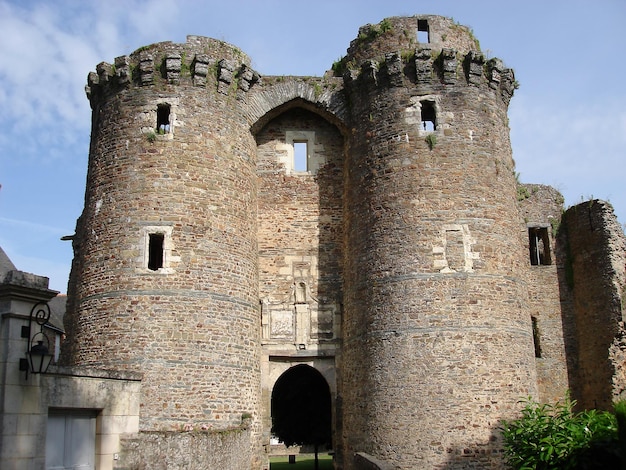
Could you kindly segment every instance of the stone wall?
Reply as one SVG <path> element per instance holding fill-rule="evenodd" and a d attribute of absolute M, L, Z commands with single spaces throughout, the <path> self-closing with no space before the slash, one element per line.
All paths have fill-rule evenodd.
<path fill-rule="evenodd" d="M 251 453 L 251 440 L 250 431 L 244 427 L 218 432 L 212 432 L 199 430 L 183 432 L 144 432 L 126 437 L 122 442 L 122 450 L 114 470 L 195 470 L 218 469 L 250 469 Z"/>
<path fill-rule="evenodd" d="M 75 258 L 70 281 L 67 319 L 68 346 L 63 353 L 63 361 L 70 365 L 97 365 L 102 368 L 142 372 L 145 378 L 142 388 L 140 429 L 170 431 L 188 423 L 224 430 L 240 423 L 243 413 L 253 414 L 254 458 L 259 460 L 260 336 L 258 281 L 256 145 L 243 112 L 236 106 L 238 93 L 259 79 L 248 67 L 249 59 L 238 49 L 218 40 L 190 37 L 185 44 L 160 43 L 115 60 L 115 66 L 101 63 L 88 79 L 88 95 L 94 113 L 85 206 L 74 237 Z"/>
<path fill-rule="evenodd" d="M 569 387 L 566 347 L 572 348 L 571 340 L 566 343 L 563 330 L 568 328 L 563 316 L 571 310 L 571 291 L 564 280 L 567 255 L 562 243 L 557 243 L 563 208 L 563 197 L 558 191 L 549 186 L 534 184 L 518 185 L 518 198 L 521 212 L 525 223 L 523 227 L 524 250 L 527 255 L 527 282 L 529 294 L 529 312 L 534 329 L 535 355 L 537 370 L 539 393 L 538 399 L 543 402 L 552 403 L 564 400 Z M 539 248 L 531 245 L 530 240 L 540 233 L 547 235 L 547 243 L 540 247 L 544 251 L 543 260 L 537 260 L 531 250 Z M 539 239 L 540 245 L 545 241 Z"/>
<path fill-rule="evenodd" d="M 488 63 L 477 50 L 439 48 L 440 44 L 411 47 L 410 37 L 401 45 L 396 40 L 404 35 L 393 30 L 365 37 L 351 47 L 344 63 L 354 66 L 344 73 L 346 92 L 351 105 L 352 127 L 346 164 L 345 201 L 346 206 L 344 285 L 344 320 L 340 392 L 343 399 L 343 468 L 358 468 L 352 456 L 360 451 L 401 468 L 461 468 L 464 455 L 480 455 L 485 468 L 503 465 L 497 430 L 500 419 L 515 416 L 520 397 L 537 394 L 531 322 L 523 273 L 527 269 L 522 237 L 522 220 L 518 211 L 506 113 L 514 85 L 512 71 L 501 68 L 496 61 Z M 473 44 L 467 29 L 437 31 L 437 24 L 432 24 L 431 34 L 447 34 L 451 44 Z"/>
<path fill-rule="evenodd" d="M 263 305 L 263 343 L 291 344 L 292 351 L 297 344 L 302 349 L 339 338 L 340 306 L 342 302 L 342 237 L 343 139 L 337 128 L 316 114 L 301 108 L 286 111 L 270 122 L 256 135 L 259 183 L 258 224 L 259 262 L 259 290 Z M 309 153 L 309 171 L 294 172 L 289 166 L 293 160 L 293 134 L 295 139 L 306 143 Z M 304 317 L 294 323 L 297 310 Z"/>
<path fill-rule="evenodd" d="M 591 200 L 568 209 L 564 215 L 563 222 L 566 232 L 569 255 L 569 280 L 573 293 L 573 308 L 575 325 L 577 353 L 576 372 L 572 387 L 573 397 L 582 408 L 612 409 L 616 377 L 624 368 L 619 362 L 623 357 L 619 345 L 624 312 L 623 299 L 626 282 L 626 239 L 609 203 L 598 200 Z M 610 356 L 612 346 L 614 357 Z"/>

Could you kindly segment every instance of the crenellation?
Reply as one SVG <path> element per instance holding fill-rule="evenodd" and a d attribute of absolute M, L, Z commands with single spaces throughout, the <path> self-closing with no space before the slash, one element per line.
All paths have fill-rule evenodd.
<path fill-rule="evenodd" d="M 430 48 L 419 47 L 412 53 L 413 59 L 408 67 L 399 52 L 387 53 L 382 60 L 368 59 L 361 64 L 359 69 L 347 69 L 343 75 L 345 87 L 354 80 L 360 80 L 375 87 L 387 84 L 391 86 L 401 86 L 403 82 L 414 83 L 421 86 L 425 90 L 432 90 L 438 88 L 442 85 L 454 85 L 459 86 L 465 84 L 476 87 L 488 83 L 490 88 L 499 92 L 504 102 L 508 104 L 517 86 L 512 69 L 505 68 L 503 62 L 497 58 L 486 62 L 483 54 L 477 51 L 469 51 L 465 56 L 461 56 L 455 49 L 445 48 L 437 52 Z"/>
<path fill-rule="evenodd" d="M 164 62 L 167 82 L 171 84 L 178 85 L 180 81 L 180 77 L 182 65 L 181 55 L 177 53 L 170 53 L 165 57 Z"/>
<path fill-rule="evenodd" d="M 433 75 L 433 71 L 432 50 L 429 48 L 417 48 L 415 51 L 415 56 L 416 78 L 418 84 L 426 84 L 431 82 Z"/>
<path fill-rule="evenodd" d="M 152 85 L 154 78 L 154 58 L 152 54 L 148 51 L 141 51 L 139 55 L 139 65 L 138 69 L 139 77 L 139 84 L 142 86 Z"/>
<path fill-rule="evenodd" d="M 494 89 L 497 89 L 500 85 L 502 77 L 501 75 L 504 69 L 504 65 L 501 59 L 495 58 L 491 58 L 487 63 L 488 76 L 489 86 Z"/>
<path fill-rule="evenodd" d="M 223 59 L 218 62 L 218 92 L 224 94 L 228 94 L 230 86 L 233 81 L 235 77 L 236 64 L 232 61 L 227 59 Z"/>
<path fill-rule="evenodd" d="M 101 62 L 101 63 L 97 65 L 96 69 L 99 79 L 99 84 L 105 84 L 109 82 L 114 75 L 113 69 L 113 65 L 105 62 Z"/>
<path fill-rule="evenodd" d="M 485 58 L 483 54 L 479 52 L 474 51 L 470 51 L 466 56 L 464 62 L 466 67 L 468 84 L 478 86 L 481 84 L 484 73 Z"/>
<path fill-rule="evenodd" d="M 211 66 L 214 62 L 207 54 L 196 54 L 192 63 L 192 67 L 193 81 L 196 86 L 206 86 L 208 74 Z"/>
<path fill-rule="evenodd" d="M 260 79 L 260 75 L 250 67 L 245 64 L 242 64 L 237 74 L 239 90 L 240 89 L 245 92 L 249 91 L 250 87 L 256 83 Z"/>
<path fill-rule="evenodd" d="M 388 81 L 389 79 L 390 86 L 402 86 L 403 80 L 404 64 L 401 55 L 397 52 L 392 53 L 385 54 L 385 59 L 380 68 L 381 71 L 386 74 Z"/>
<path fill-rule="evenodd" d="M 123 55 L 125 56 L 116 57 L 114 61 L 115 67 L 115 73 L 118 84 L 124 86 L 130 83 L 132 79 L 132 75 L 130 67 L 131 62 L 129 56 Z"/>
<path fill-rule="evenodd" d="M 457 59 L 457 51 L 453 49 L 445 48 L 441 51 L 440 57 L 441 63 L 441 68 L 443 83 L 447 85 L 452 85 L 456 83 L 458 62 Z"/>

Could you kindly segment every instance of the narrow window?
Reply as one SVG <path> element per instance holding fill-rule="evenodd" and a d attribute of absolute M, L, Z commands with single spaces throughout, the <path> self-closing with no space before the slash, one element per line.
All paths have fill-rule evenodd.
<path fill-rule="evenodd" d="M 551 260 L 550 245 L 548 231 L 548 227 L 529 227 L 529 241 L 530 259 L 531 265 L 551 265 Z"/>
<path fill-rule="evenodd" d="M 537 318 L 533 316 L 531 318 L 532 324 L 532 328 L 534 348 L 536 358 L 541 358 L 542 356 L 539 331 Z"/>
<path fill-rule="evenodd" d="M 148 250 L 148 269 L 155 271 L 163 267 L 164 251 L 164 234 L 158 233 L 149 233 Z"/>
<path fill-rule="evenodd" d="M 417 37 L 418 42 L 421 43 L 428 43 L 430 42 L 429 37 L 429 32 L 428 21 L 426 20 L 418 20 Z"/>
<path fill-rule="evenodd" d="M 423 126 L 423 130 L 426 131 L 431 132 L 436 130 L 436 118 L 435 107 L 434 102 L 430 101 L 421 101 L 421 121 Z"/>
<path fill-rule="evenodd" d="M 156 129 L 159 134 L 165 134 L 170 132 L 170 104 L 159 104 L 157 107 L 157 124 Z"/>
<path fill-rule="evenodd" d="M 308 171 L 308 141 L 294 141 L 293 145 L 294 147 L 294 171 L 299 172 L 304 172 Z"/>

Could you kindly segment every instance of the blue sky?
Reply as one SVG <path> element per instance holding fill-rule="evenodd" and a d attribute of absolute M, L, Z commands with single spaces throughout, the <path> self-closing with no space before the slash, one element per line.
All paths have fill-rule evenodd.
<path fill-rule="evenodd" d="M 110 0 L 0 1 L 0 198 L 0 244 L 19 269 L 50 277 L 50 287 L 65 293 L 72 255 L 71 244 L 60 240 L 61 236 L 73 234 L 76 220 L 82 210 L 90 130 L 90 108 L 83 92 L 87 75 L 101 61 L 109 62 L 144 45 L 161 41 L 184 42 L 187 34 L 214 37 L 236 45 L 251 57 L 253 66 L 262 75 L 322 75 L 345 51 L 361 25 L 377 23 L 385 17 L 440 13 L 472 28 L 488 57 L 499 57 L 514 70 L 520 84 L 509 110 L 513 152 L 522 181 L 555 185 L 564 195 L 568 206 L 593 197 L 611 201 L 621 223 L 626 222 L 625 150 L 626 146 L 626 95 L 623 81 L 626 74 L 626 2 L 622 0 L 529 0 L 519 1 L 443 0 L 413 1 L 327 0 L 236 0 L 224 1 Z"/>

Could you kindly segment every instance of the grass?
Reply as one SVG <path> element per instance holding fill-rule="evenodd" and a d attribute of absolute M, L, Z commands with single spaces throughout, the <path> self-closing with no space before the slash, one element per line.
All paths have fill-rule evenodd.
<path fill-rule="evenodd" d="M 270 470 L 303 470 L 314 469 L 314 454 L 301 454 L 296 456 L 296 464 L 289 464 L 287 456 L 281 457 L 270 457 Z M 319 470 L 333 470 L 332 457 L 333 456 L 323 453 L 318 454 L 319 460 Z"/>

